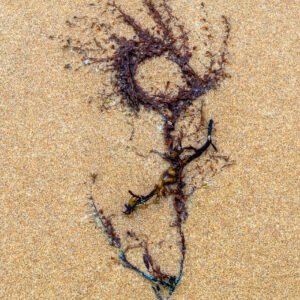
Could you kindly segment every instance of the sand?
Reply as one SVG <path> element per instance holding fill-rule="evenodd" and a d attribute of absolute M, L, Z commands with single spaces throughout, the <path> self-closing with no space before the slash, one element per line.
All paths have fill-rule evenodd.
<path fill-rule="evenodd" d="M 87 198 L 91 190 L 89 182 L 91 172 L 98 173 L 95 191 L 103 206 L 118 208 L 128 198 L 126 190 L 147 191 L 154 184 L 161 171 L 161 160 L 154 156 L 141 157 L 135 153 L 147 154 L 153 148 L 164 149 L 158 119 L 143 112 L 136 120 L 120 110 L 101 113 L 96 105 L 89 105 L 88 101 L 98 95 L 107 75 L 101 72 L 81 70 L 77 72 L 64 70 L 64 66 L 72 58 L 64 53 L 59 38 L 49 39 L 49 35 L 65 37 L 68 33 L 65 22 L 70 16 L 90 13 L 86 6 L 90 1 L 12 1 L 2 0 L 0 4 L 0 123 L 0 187 L 1 191 L 0 212 L 0 299 L 155 299 L 148 282 L 116 263 L 116 251 L 109 246 L 104 235 L 100 233 L 90 221 Z M 300 299 L 299 266 L 300 233 L 299 220 L 299 121 L 299 1 L 256 1 L 220 0 L 207 3 L 208 10 L 216 18 L 223 14 L 229 17 L 232 27 L 232 33 L 229 45 L 230 57 L 229 71 L 231 75 L 218 89 L 205 95 L 208 110 L 217 122 L 216 140 L 218 147 L 235 161 L 235 165 L 224 169 L 213 177 L 206 188 L 198 189 L 191 198 L 190 214 L 185 226 L 188 249 L 184 278 L 172 299 Z M 194 31 L 198 1 L 172 0 L 170 4 L 184 25 Z M 159 232 L 160 224 L 165 220 L 156 208 L 155 226 L 145 223 L 145 230 Z M 127 11 L 134 11 L 139 0 L 121 3 Z M 136 127 L 134 141 L 128 141 L 132 131 L 131 121 Z M 153 217 L 149 210 L 141 211 L 145 218 Z M 145 134 L 150 140 L 145 144 Z M 138 224 L 144 224 L 141 216 Z"/>

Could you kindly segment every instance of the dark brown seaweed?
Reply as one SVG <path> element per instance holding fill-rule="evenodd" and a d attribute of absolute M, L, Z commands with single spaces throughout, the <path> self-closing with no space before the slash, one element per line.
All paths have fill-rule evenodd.
<path fill-rule="evenodd" d="M 209 120 L 207 128 L 207 138 L 205 143 L 197 148 L 190 146 L 182 147 L 182 134 L 176 127 L 178 119 L 183 116 L 187 108 L 197 99 L 216 87 L 226 77 L 225 66 L 227 59 L 227 49 L 230 30 L 230 25 L 226 17 L 222 16 L 224 27 L 224 35 L 220 52 L 215 56 L 208 50 L 205 55 L 210 58 L 210 63 L 206 67 L 205 72 L 201 75 L 196 72 L 190 64 L 192 53 L 188 41 L 188 34 L 182 25 L 178 25 L 177 21 L 167 0 L 162 0 L 162 4 L 159 8 L 152 0 L 143 0 L 144 5 L 147 9 L 149 14 L 156 23 L 156 34 L 140 25 L 135 19 L 126 13 L 114 1 L 111 5 L 113 10 L 118 12 L 122 20 L 134 30 L 136 37 L 129 39 L 112 34 L 110 39 L 116 46 L 113 56 L 105 59 L 87 58 L 87 49 L 72 46 L 71 40 L 68 40 L 66 46 L 84 56 L 83 60 L 85 64 L 91 64 L 105 62 L 109 62 L 115 77 L 114 87 L 122 98 L 123 103 L 137 113 L 142 106 L 147 109 L 155 111 L 163 117 L 163 131 L 166 151 L 162 156 L 170 165 L 162 174 L 159 181 L 147 195 L 138 195 L 130 191 L 131 199 L 124 205 L 123 214 L 130 215 L 137 212 L 139 207 L 150 201 L 154 197 L 167 197 L 172 200 L 175 216 L 173 226 L 177 227 L 181 257 L 178 267 L 178 273 L 174 275 L 165 274 L 150 253 L 146 241 L 140 242 L 138 246 L 144 248 L 143 260 L 147 273 L 143 271 L 129 261 L 126 254 L 129 248 L 123 250 L 121 241 L 114 228 L 110 218 L 106 217 L 101 209 L 97 208 L 93 197 L 90 198 L 94 219 L 99 227 L 101 227 L 107 236 L 111 245 L 119 249 L 119 258 L 123 266 L 132 270 L 151 282 L 153 290 L 157 299 L 167 299 L 172 295 L 182 278 L 185 260 L 186 246 L 183 225 L 188 215 L 187 204 L 188 195 L 184 193 L 185 181 L 185 168 L 188 164 L 202 156 L 211 145 L 216 150 L 212 142 L 213 120 Z M 175 64 L 180 68 L 185 85 L 179 88 L 176 95 L 165 94 L 161 92 L 150 94 L 144 90 L 136 79 L 136 74 L 138 66 L 147 60 L 159 57 L 164 57 Z M 104 49 L 97 39 L 93 42 L 100 52 Z M 133 232 L 127 231 L 129 237 L 139 240 Z M 98 176 L 92 174 L 92 180 L 94 184 Z M 212 39 L 212 35 L 208 33 L 208 39 Z M 173 29 L 175 25 L 177 34 L 176 36 Z M 205 30 L 209 30 L 207 26 L 203 26 Z M 207 22 L 204 17 L 202 22 Z M 166 88 L 171 84 L 168 82 Z"/>

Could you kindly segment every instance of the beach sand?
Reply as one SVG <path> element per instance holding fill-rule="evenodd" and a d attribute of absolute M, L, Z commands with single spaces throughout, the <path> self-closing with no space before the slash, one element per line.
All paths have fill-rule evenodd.
<path fill-rule="evenodd" d="M 87 198 L 93 188 L 98 203 L 113 213 L 121 208 L 128 197 L 127 190 L 131 189 L 138 193 L 150 191 L 164 167 L 160 158 L 149 154 L 150 149 L 163 150 L 160 118 L 153 113 L 143 112 L 136 118 L 120 108 L 101 113 L 97 104 L 103 85 L 109 83 L 109 74 L 94 69 L 66 70 L 64 66 L 77 58 L 62 51 L 61 39 L 69 34 L 65 21 L 74 15 L 81 16 L 91 14 L 90 1 L 14 1 L 2 0 L 0 4 L 0 140 L 0 196 L 0 299 L 155 299 L 150 284 L 117 262 L 115 249 L 109 246 L 105 237 L 91 221 Z M 208 113 L 216 122 L 215 140 L 218 148 L 231 157 L 235 164 L 220 171 L 191 196 L 187 221 L 184 228 L 188 248 L 184 276 L 172 299 L 300 299 L 299 264 L 300 235 L 299 214 L 299 107 L 299 77 L 300 73 L 299 36 L 299 1 L 258 1 L 218 0 L 205 3 L 210 14 L 215 21 L 223 14 L 229 18 L 232 28 L 229 44 L 229 77 L 217 88 L 204 96 Z M 140 211 L 133 226 L 138 226 L 158 240 L 165 238 L 164 224 L 169 222 L 164 213 L 168 206 L 167 201 Z M 170 4 L 179 20 L 193 34 L 196 30 L 199 1 L 171 0 Z M 126 11 L 134 13 L 141 0 L 119 2 Z M 95 188 L 90 185 L 90 173 L 98 173 Z M 143 26 L 149 26 L 151 20 L 144 19 Z M 123 227 L 123 220 L 117 220 L 117 227 Z M 133 125 L 135 129 L 134 139 L 130 140 Z M 192 43 L 197 44 L 196 36 L 192 36 Z M 158 68 L 154 64 L 148 68 Z"/>

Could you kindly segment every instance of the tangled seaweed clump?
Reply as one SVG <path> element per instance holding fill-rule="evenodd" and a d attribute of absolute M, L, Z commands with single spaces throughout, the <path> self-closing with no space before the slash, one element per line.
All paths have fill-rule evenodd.
<path fill-rule="evenodd" d="M 166 118 L 176 120 L 181 112 L 187 107 L 197 98 L 216 86 L 217 83 L 226 76 L 224 65 L 226 61 L 227 43 L 229 36 L 230 28 L 228 20 L 225 16 L 222 17 L 225 25 L 226 35 L 223 42 L 224 49 L 220 56 L 218 61 L 212 59 L 206 73 L 200 77 L 189 64 L 192 53 L 188 45 L 187 34 L 182 26 L 178 26 L 181 32 L 182 46 L 178 48 L 178 41 L 173 34 L 170 25 L 170 23 L 173 17 L 168 6 L 166 1 L 163 2 L 169 15 L 168 19 L 164 21 L 163 17 L 150 0 L 143 1 L 148 8 L 149 12 L 159 28 L 163 33 L 163 37 L 158 37 L 151 34 L 147 29 L 145 30 L 131 17 L 122 11 L 120 7 L 114 5 L 118 10 L 126 23 L 134 29 L 138 38 L 137 40 L 129 40 L 112 35 L 112 39 L 119 45 L 113 58 L 113 68 L 116 72 L 116 80 L 119 91 L 123 98 L 130 107 L 137 111 L 141 105 L 152 109 L 164 115 Z M 181 87 L 176 96 L 170 97 L 164 94 L 149 95 L 138 83 L 135 78 L 137 67 L 146 60 L 157 57 L 164 56 L 169 60 L 178 65 L 182 73 L 182 76 L 186 83 L 185 87 Z M 167 110 L 174 114 L 173 118 L 163 112 Z M 218 67 L 213 69 L 217 62 Z"/>
<path fill-rule="evenodd" d="M 111 34 L 109 38 L 116 45 L 113 56 L 100 59 L 86 56 L 87 51 L 82 47 L 72 47 L 70 41 L 67 46 L 77 52 L 84 55 L 83 62 L 98 63 L 109 62 L 110 68 L 114 75 L 114 86 L 117 92 L 121 97 L 123 103 L 137 113 L 142 107 L 155 112 L 163 117 L 163 134 L 166 150 L 161 156 L 170 165 L 162 174 L 158 182 L 147 195 L 138 195 L 129 190 L 131 196 L 128 202 L 124 205 L 123 212 L 127 216 L 132 214 L 151 200 L 155 198 L 166 198 L 172 201 L 175 218 L 172 226 L 176 227 L 179 238 L 179 248 L 181 255 L 178 268 L 178 273 L 175 275 L 165 274 L 150 253 L 147 241 L 143 240 L 139 245 L 143 250 L 143 260 L 147 273 L 130 262 L 126 252 L 131 248 L 124 248 L 121 239 L 114 227 L 110 218 L 105 216 L 103 210 L 97 207 L 94 197 L 90 197 L 94 220 L 98 226 L 102 229 L 108 238 L 110 245 L 118 249 L 119 253 L 119 258 L 123 266 L 132 270 L 151 282 L 153 290 L 157 299 L 169 299 L 182 279 L 186 252 L 186 243 L 183 229 L 183 225 L 188 215 L 187 206 L 188 195 L 184 192 L 185 182 L 185 167 L 203 155 L 211 145 L 216 150 L 212 140 L 214 122 L 212 119 L 208 121 L 206 142 L 201 147 L 182 146 L 182 132 L 177 128 L 179 118 L 183 116 L 188 107 L 198 98 L 217 86 L 226 77 L 225 68 L 227 60 L 227 49 L 230 30 L 229 20 L 223 15 L 224 33 L 220 48 L 217 54 L 206 51 L 210 61 L 202 75 L 198 74 L 193 68 L 190 63 L 192 55 L 188 40 L 188 35 L 183 26 L 176 23 L 177 21 L 167 0 L 163 0 L 160 6 L 155 5 L 152 0 L 143 0 L 143 4 L 147 9 L 148 14 L 156 24 L 156 34 L 148 29 L 144 29 L 134 18 L 125 12 L 115 2 L 111 3 L 112 9 L 117 12 L 122 20 L 134 30 L 136 36 L 130 39 Z M 179 67 L 184 83 L 175 94 L 159 92 L 152 94 L 144 89 L 136 78 L 138 67 L 146 61 L 157 57 L 163 57 Z M 205 10 L 203 2 L 201 9 Z"/>

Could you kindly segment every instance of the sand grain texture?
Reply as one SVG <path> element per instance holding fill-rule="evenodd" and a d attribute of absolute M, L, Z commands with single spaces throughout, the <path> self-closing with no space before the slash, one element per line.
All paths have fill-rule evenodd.
<path fill-rule="evenodd" d="M 89 223 L 87 203 L 88 187 L 87 182 L 90 172 L 98 173 L 98 182 L 103 184 L 106 199 L 119 201 L 121 205 L 128 197 L 126 192 L 129 188 L 146 190 L 153 186 L 162 167 L 159 158 L 142 158 L 126 148 L 132 129 L 125 114 L 117 111 L 101 115 L 96 106 L 88 105 L 88 99 L 97 94 L 106 75 L 99 72 L 69 72 L 63 68 L 68 62 L 59 42 L 49 39 L 49 35 L 57 36 L 66 32 L 65 20 L 74 14 L 85 13 L 84 8 L 90 1 L 12 1 L 2 0 L 0 4 L 0 141 L 0 250 L 0 299 L 154 299 L 149 284 L 110 258 L 117 256 L 103 236 Z M 224 14 L 230 18 L 232 29 L 230 44 L 230 78 L 218 89 L 205 95 L 208 109 L 217 123 L 216 139 L 218 145 L 236 161 L 235 166 L 225 169 L 214 178 L 207 188 L 198 190 L 191 199 L 190 215 L 185 226 L 188 250 L 184 279 L 172 299 L 300 299 L 299 264 L 300 235 L 299 220 L 299 114 L 299 1 L 217 1 L 206 4 L 215 19 Z M 137 121 L 135 137 L 132 145 L 143 154 L 163 144 L 159 125 L 154 122 L 155 118 L 142 113 Z M 169 2 L 187 29 L 196 30 L 195 9 L 199 2 L 173 0 Z M 139 1 L 135 0 L 121 4 L 130 12 Z M 150 137 L 148 145 L 143 144 L 145 134 Z M 158 228 L 161 220 L 157 217 Z"/>

